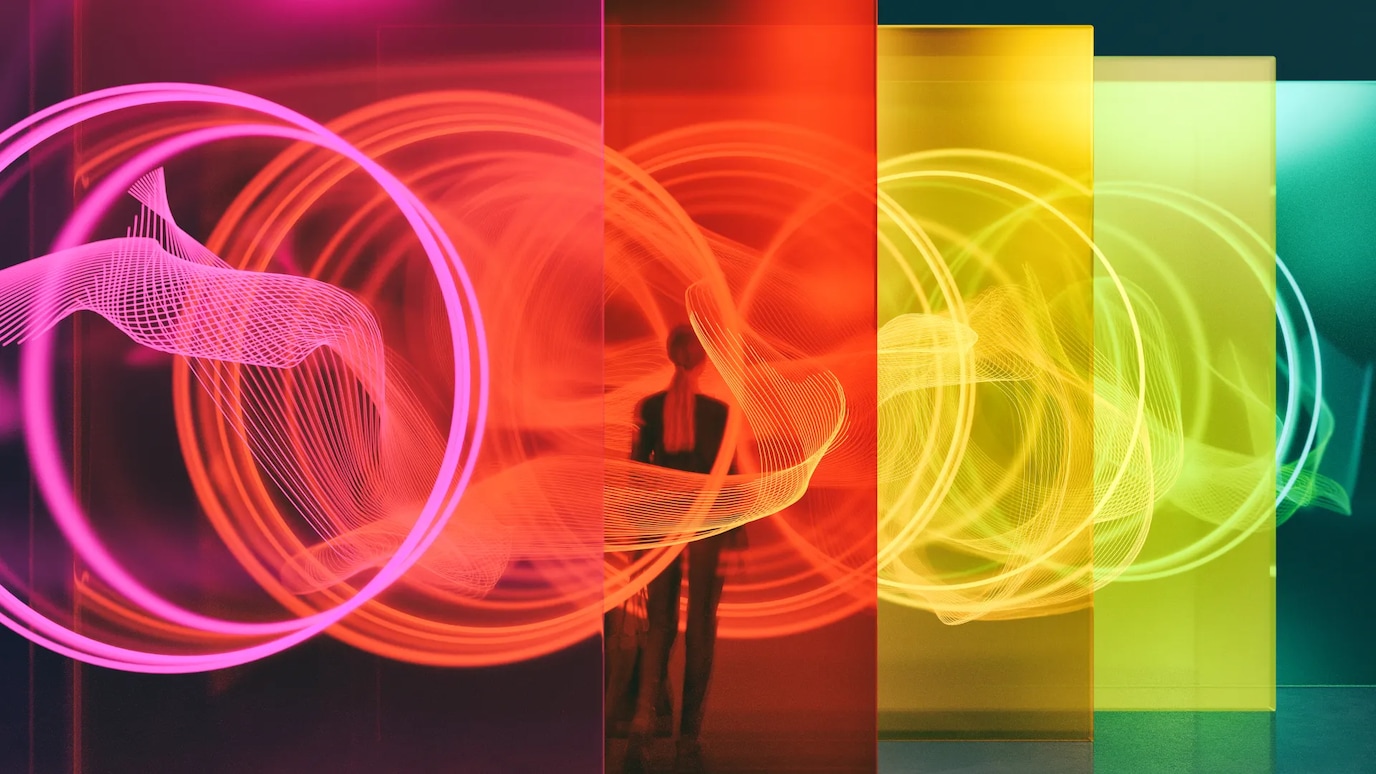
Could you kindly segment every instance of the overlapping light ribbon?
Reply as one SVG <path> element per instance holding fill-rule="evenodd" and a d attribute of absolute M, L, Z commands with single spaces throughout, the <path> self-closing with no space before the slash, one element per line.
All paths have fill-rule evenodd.
<path fill-rule="evenodd" d="M 1096 219 L 1097 235 L 1137 254 L 1116 256 L 1134 271 L 1126 277 L 1068 212 L 1082 212 L 1091 190 L 1055 170 L 1012 156 L 960 149 L 916 154 L 880 165 L 881 245 L 904 281 L 881 303 L 880 590 L 886 600 L 931 610 L 949 623 L 1046 615 L 1087 606 L 1094 590 L 1110 582 L 1147 580 L 1185 572 L 1210 561 L 1307 504 L 1346 510 L 1346 494 L 1317 471 L 1324 407 L 1316 384 L 1308 428 L 1299 427 L 1300 370 L 1291 371 L 1290 404 L 1279 419 L 1271 409 L 1270 382 L 1254 383 L 1251 371 L 1214 357 L 1220 346 L 1206 335 L 1187 287 L 1174 278 L 1170 257 L 1149 246 L 1157 234 L 1135 234 Z M 1099 183 L 1092 196 L 1160 208 L 1206 227 L 1258 282 L 1234 292 L 1268 294 L 1263 267 L 1276 260 L 1267 242 L 1226 211 L 1187 193 L 1156 185 Z M 1059 254 L 1067 278 L 1049 298 L 1035 277 L 1010 272 L 1021 261 L 1003 247 L 1008 235 L 1031 228 L 1048 233 L 1041 272 Z M 1217 447 L 1203 436 L 1212 405 L 1243 410 L 1256 431 L 1251 449 Z M 1005 215 L 974 227 L 932 217 L 922 197 L 976 197 L 981 212 L 998 203 Z M 1143 552 L 1153 519 L 1190 519 L 1212 527 L 1184 544 Z M 1294 326 L 1280 310 L 1287 359 L 1296 363 Z M 1140 285 L 1149 279 L 1170 289 L 1169 297 L 1146 293 Z M 1294 460 L 1291 439 L 1301 428 L 1306 434 Z M 1093 279 L 1080 268 L 1089 254 L 1096 263 Z M 1303 310 L 1303 295 L 1290 279 L 1292 296 Z M 1168 323 L 1161 306 L 1175 309 Z M 1270 441 L 1274 422 L 1281 442 Z"/>
<path fill-rule="evenodd" d="M 164 649 L 128 648 L 77 631 L 0 588 L 6 626 L 59 653 L 99 665 L 148 672 L 202 671 L 243 663 L 281 651 L 332 626 L 400 578 L 435 539 L 469 480 L 480 441 L 486 393 L 485 343 L 471 288 L 450 242 L 418 200 L 388 172 L 320 124 L 270 102 L 229 90 L 181 84 L 149 84 L 111 89 L 78 97 L 39 112 L 0 134 L 0 169 L 5 169 L 48 138 L 89 118 L 152 104 L 187 103 L 231 107 L 260 114 L 273 122 L 232 125 L 186 137 L 138 157 L 104 182 L 69 221 L 51 256 L 38 259 L 62 270 L 35 278 L 30 263 L 4 270 L 4 287 L 20 289 L 8 329 L 16 336 L 38 333 L 64 313 L 83 308 L 97 310 L 146 343 L 187 349 L 197 357 L 234 355 L 255 366 L 280 367 L 309 358 L 318 346 L 329 343 L 377 398 L 383 394 L 376 341 L 363 310 L 320 285 L 229 272 L 184 240 L 166 212 L 159 228 L 144 220 L 139 233 L 113 245 L 88 244 L 88 231 L 116 193 L 137 181 L 136 171 L 182 149 L 215 139 L 249 136 L 277 137 L 316 144 L 351 158 L 387 192 L 413 228 L 440 275 L 454 344 L 455 414 L 437 478 L 409 533 L 378 572 L 349 599 L 313 615 L 263 623 L 225 620 L 186 610 L 143 586 L 115 559 L 96 534 L 69 486 L 54 432 L 50 388 L 51 342 L 41 336 L 25 346 L 21 386 L 26 408 L 26 435 L 37 483 L 61 531 L 93 576 L 139 610 L 136 619 L 159 618 Z M 237 311 L 197 302 L 251 299 L 247 309 L 287 314 L 292 325 L 269 330 L 244 324 Z M 157 208 L 166 200 L 154 178 L 134 189 Z M 332 314 L 301 326 L 299 313 L 320 311 Z M 166 237 L 165 243 L 148 239 L 147 232 Z M 472 408 L 479 421 L 467 423 Z"/>
<path fill-rule="evenodd" d="M 724 636 L 763 637 L 815 628 L 872 604 L 877 459 L 880 595 L 933 611 L 950 623 L 1053 614 L 1081 607 L 1102 584 L 1187 571 L 1307 502 L 1344 508 L 1343 492 L 1315 473 L 1324 438 L 1321 383 L 1314 383 L 1310 425 L 1300 427 L 1301 371 L 1295 367 L 1278 450 L 1303 437 L 1294 461 L 1210 447 L 1193 436 L 1186 415 L 1220 390 L 1255 414 L 1257 386 L 1214 377 L 1155 307 L 1062 207 L 1091 193 L 1070 179 L 1019 159 L 964 150 L 917 154 L 880 165 L 881 271 L 880 325 L 876 347 L 872 301 L 838 255 L 870 256 L 872 159 L 828 139 L 773 125 L 744 122 L 691 126 L 612 152 L 591 120 L 534 100 L 487 92 L 426 93 L 381 102 L 323 126 L 263 100 L 222 89 L 162 83 L 96 92 L 39 113 L 0 136 L 0 166 L 7 166 L 57 132 L 96 116 L 155 104 L 214 105 L 267 115 L 269 122 L 197 117 L 124 131 L 98 148 L 82 173 L 101 181 L 69 222 L 53 253 L 0 272 L 0 339 L 26 343 L 22 389 L 35 475 L 50 511 L 86 568 L 87 635 L 0 588 L 7 626 L 62 654 L 115 668 L 169 672 L 215 669 L 272 654 L 323 631 L 387 657 L 449 666 L 505 663 L 552 652 L 597 632 L 603 610 L 630 597 L 687 542 L 757 521 L 748 571 L 731 584 L 722 605 Z M 40 334 L 77 310 L 96 311 L 136 342 L 172 354 L 179 439 L 201 507 L 233 556 L 289 617 L 269 622 L 218 619 L 172 603 L 133 578 L 97 536 L 68 483 L 52 423 L 51 346 Z M 736 405 L 725 449 L 711 475 L 695 476 L 626 461 L 635 402 L 667 383 L 662 334 L 681 315 L 693 320 L 716 371 L 707 388 Z M 177 226 L 157 166 L 205 143 L 255 136 L 291 142 L 241 191 L 203 247 Z M 1224 211 L 1174 191 L 1123 184 L 1094 191 L 1168 207 L 1206 224 L 1252 266 L 1267 245 Z M 1061 285 L 1011 270 L 1006 240 L 1030 223 L 1070 277 L 1093 255 L 1099 276 Z M 1144 559 L 1141 549 L 1163 502 L 1214 528 L 1202 539 Z M 1000 201 L 1007 217 L 974 226 L 924 215 L 923 195 Z M 92 241 L 98 219 L 127 188 L 145 209 L 126 238 Z M 1298 363 L 1292 313 L 1281 310 L 1288 362 Z M 705 224 L 735 218 L 737 225 L 729 238 Z M 733 452 L 743 472 L 725 475 Z"/>

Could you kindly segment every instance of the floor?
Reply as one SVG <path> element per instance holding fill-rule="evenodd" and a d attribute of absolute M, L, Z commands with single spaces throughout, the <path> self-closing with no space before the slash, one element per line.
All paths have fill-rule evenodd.
<path fill-rule="evenodd" d="M 879 774 L 1272 774 L 1370 774 L 1376 771 L 1376 687 L 1292 687 L 1279 689 L 1277 713 L 1103 712 L 1095 714 L 1095 742 L 881 742 L 878 746 Z M 783 771 L 762 756 L 772 745 L 756 745 L 753 750 L 736 745 L 717 745 L 706 758 L 711 774 Z M 796 771 L 800 759 L 809 761 L 807 771 L 854 771 L 856 766 L 828 758 L 821 747 L 811 751 L 789 750 L 800 755 L 789 763 L 788 772 Z M 652 754 L 652 771 L 672 771 L 673 743 L 668 739 L 658 742 Z M 619 772 L 624 742 L 614 742 L 609 749 L 607 772 Z"/>
<path fill-rule="evenodd" d="M 1022 774 L 1354 774 L 1376 773 L 1376 687 L 1293 687 L 1278 689 L 1276 713 L 1096 713 L 1095 742 L 886 742 L 879 745 L 879 771 L 883 774 L 1000 774 L 1004 772 Z"/>

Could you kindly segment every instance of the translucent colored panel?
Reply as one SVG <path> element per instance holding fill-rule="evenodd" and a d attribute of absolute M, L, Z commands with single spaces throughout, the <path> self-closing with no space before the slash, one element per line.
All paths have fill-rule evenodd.
<path fill-rule="evenodd" d="M 1304 483 L 1275 466 L 1278 425 L 1276 407 L 1275 114 L 1274 60 L 1268 58 L 1162 59 L 1096 59 L 1094 119 L 1095 235 L 1107 259 L 1096 267 L 1095 320 L 1097 427 L 1096 465 L 1106 468 L 1126 459 L 1138 474 L 1131 480 L 1151 502 L 1149 529 L 1126 567 L 1103 589 L 1095 602 L 1095 705 L 1102 710 L 1270 710 L 1275 700 L 1275 531 L 1277 494 Z M 1137 431 L 1108 439 L 1103 421 L 1114 416 L 1128 419 Z"/>
<path fill-rule="evenodd" d="M 1376 353 L 1376 339 L 1370 335 L 1372 307 L 1366 289 L 1376 283 L 1376 264 L 1370 258 L 1376 230 L 1376 82 L 1280 82 L 1276 83 L 1277 250 L 1301 291 L 1317 332 L 1323 413 L 1328 419 L 1316 440 L 1324 444 L 1317 470 L 1333 478 L 1351 498 L 1350 519 L 1331 509 L 1302 512 L 1287 520 L 1277 531 L 1277 679 L 1279 685 L 1376 685 L 1376 659 L 1371 659 L 1371 643 L 1376 634 L 1376 595 L 1362 592 L 1370 584 L 1368 549 L 1376 540 L 1376 521 L 1364 516 L 1376 506 L 1373 472 L 1371 404 Z M 1316 382 L 1311 378 L 1300 404 L 1307 423 Z M 1278 409 L 1287 404 L 1284 380 L 1278 386 Z M 1308 747 L 1295 744 L 1293 756 L 1297 766 Z M 1312 362 L 1311 335 L 1299 348 Z M 1295 309 L 1296 327 L 1304 331 L 1306 318 Z M 1346 698 L 1357 693 L 1338 691 L 1321 695 Z"/>
<path fill-rule="evenodd" d="M 733 543 L 718 555 L 721 591 L 716 646 L 700 731 L 702 750 L 710 771 L 874 771 L 875 762 L 874 389 L 874 4 L 747 2 L 657 8 L 638 2 L 608 6 L 606 98 L 607 187 L 607 417 L 609 458 L 630 456 L 639 401 L 669 386 L 675 374 L 666 352 L 666 335 L 675 324 L 692 323 L 711 360 L 698 387 L 730 407 L 728 431 L 714 471 L 681 477 L 647 465 L 634 469 L 635 480 L 652 482 L 649 499 L 633 508 L 608 508 L 608 599 L 619 605 L 608 619 L 608 675 L 628 675 L 609 688 L 608 771 L 618 771 L 626 754 L 625 732 L 639 691 L 625 684 L 645 673 L 627 664 L 651 651 L 636 645 L 637 593 L 681 552 L 688 554 L 679 626 L 666 671 L 671 689 L 657 712 L 665 735 L 680 733 L 686 661 L 697 662 L 704 619 L 689 606 L 708 577 L 693 574 L 701 544 L 728 530 Z M 652 763 L 670 764 L 675 746 L 666 735 L 646 747 Z M 733 453 L 738 475 L 724 478 Z M 653 621 L 645 642 L 660 636 Z"/>
<path fill-rule="evenodd" d="M 1092 33 L 1088 27 L 962 28 L 880 27 L 878 57 L 880 416 L 879 451 L 879 691 L 881 739 L 1088 739 L 1091 725 L 1091 623 L 1099 479 L 1091 468 L 1095 423 L 1091 366 L 1092 272 L 1091 227 Z"/>
<path fill-rule="evenodd" d="M 319 121 L 375 159 L 418 195 L 463 259 L 483 321 L 492 399 L 458 424 L 487 427 L 474 474 L 444 532 L 406 578 L 330 630 L 273 659 L 212 674 L 148 677 L 77 666 L 72 682 L 34 699 L 42 718 L 61 708 L 76 771 L 432 770 L 597 771 L 602 767 L 600 622 L 602 609 L 602 300 L 601 3 L 525 0 L 480 8 L 442 3 L 237 3 L 232 6 L 81 0 L 69 16 L 52 3 L 49 34 L 75 24 L 77 92 L 160 80 L 217 84 L 275 101 Z M 146 583 L 194 610 L 235 620 L 279 620 L 337 603 L 373 575 L 368 565 L 309 590 L 289 585 L 288 558 L 359 533 L 321 536 L 277 489 L 183 360 L 141 350 L 98 319 L 79 326 L 74 467 L 80 494 L 115 553 Z M 164 162 L 170 206 L 185 229 L 236 268 L 313 277 L 348 291 L 372 312 L 388 350 L 388 395 L 420 412 L 391 414 L 392 428 L 448 427 L 458 375 L 438 276 L 396 207 L 340 156 L 278 139 L 221 140 L 182 150 Z M 118 167 L 169 136 L 261 116 L 183 104 L 82 125 L 65 188 L 81 200 Z M 133 645 L 166 632 L 121 608 L 99 583 L 67 571 L 77 581 L 76 621 L 92 637 L 113 629 Z M 417 505 L 394 500 L 370 522 L 385 553 L 396 548 L 391 520 L 415 522 Z M 434 447 L 421 447 L 392 470 L 435 481 Z M 96 236 L 123 235 L 137 207 L 122 195 Z M 581 461 L 580 477 L 531 479 L 530 468 L 566 457 Z M 303 421 L 294 428 L 316 454 L 325 445 L 321 424 Z M 347 485 L 321 478 L 320 494 L 368 497 Z M 178 41 L 177 51 L 148 44 L 131 56 L 129 40 Z M 368 462 L 338 454 L 342 468 Z M 176 641 L 190 653 L 207 645 Z M 589 332 L 575 347 L 571 331 Z"/>

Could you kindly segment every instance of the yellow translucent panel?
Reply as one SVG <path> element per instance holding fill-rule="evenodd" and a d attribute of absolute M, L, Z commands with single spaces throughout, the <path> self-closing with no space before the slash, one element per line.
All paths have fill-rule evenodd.
<path fill-rule="evenodd" d="M 1095 66 L 1094 145 L 1094 232 L 1106 260 L 1095 268 L 1096 393 L 1105 410 L 1142 418 L 1133 465 L 1150 471 L 1151 525 L 1133 561 L 1097 595 L 1095 606 L 1095 702 L 1098 709 L 1265 710 L 1275 707 L 1275 584 L 1276 410 L 1274 60 L 1269 58 L 1098 58 Z M 1123 455 L 1119 444 L 1099 444 L 1095 463 L 1107 466 Z"/>
<path fill-rule="evenodd" d="M 880 27 L 878 40 L 877 107 L 880 219 L 878 263 L 879 385 L 879 704 L 881 738 L 1002 738 L 1087 739 L 1091 733 L 1093 562 L 1096 553 L 1092 328 L 1093 275 L 1092 226 L 1092 30 L 1087 27 Z"/>

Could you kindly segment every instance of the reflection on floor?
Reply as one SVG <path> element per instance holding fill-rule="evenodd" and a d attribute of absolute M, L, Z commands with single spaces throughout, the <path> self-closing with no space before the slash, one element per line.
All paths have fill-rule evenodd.
<path fill-rule="evenodd" d="M 1376 770 L 1376 687 L 1291 687 L 1278 690 L 1276 713 L 1095 713 L 1095 743 L 1073 742 L 883 742 L 879 749 L 881 774 L 1089 774 L 1365 774 Z"/>
<path fill-rule="evenodd" d="M 874 619 L 855 616 L 826 627 L 781 638 L 719 640 L 702 733 L 702 755 L 708 771 L 717 774 L 872 774 L 876 769 L 873 661 L 854 658 L 853 654 L 874 648 Z M 681 707 L 685 639 L 680 635 L 670 655 L 670 691 L 677 714 Z M 648 751 L 652 772 L 673 772 L 674 739 L 657 739 Z M 625 739 L 610 739 L 606 747 L 606 772 L 621 772 L 625 754 Z"/>
<path fill-rule="evenodd" d="M 880 742 L 879 747 L 879 771 L 883 774 L 921 772 L 925 774 L 1000 774 L 1004 772 L 1022 774 L 1077 774 L 1093 771 L 1091 744 L 1084 742 Z"/>
<path fill-rule="evenodd" d="M 802 735 L 785 731 L 747 728 L 734 734 L 719 731 L 710 737 L 704 736 L 701 752 L 706 771 L 712 774 L 871 774 L 875 771 L 874 742 L 864 745 L 855 743 L 855 733 Z M 674 772 L 675 742 L 671 738 L 653 740 L 646 750 L 650 772 Z M 605 771 L 609 774 L 620 774 L 623 770 L 627 745 L 625 739 L 612 739 L 607 742 Z M 818 724 L 815 716 L 805 717 L 800 714 L 792 718 L 794 728 L 812 729 Z M 832 715 L 833 719 L 843 723 L 848 719 Z"/>

